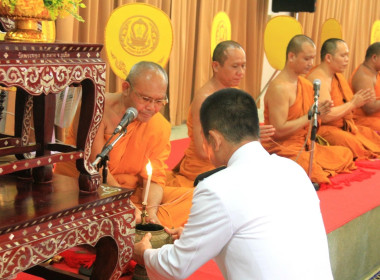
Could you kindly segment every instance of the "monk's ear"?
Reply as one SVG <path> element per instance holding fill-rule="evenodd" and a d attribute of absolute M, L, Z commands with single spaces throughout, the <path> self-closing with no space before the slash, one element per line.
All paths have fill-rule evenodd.
<path fill-rule="evenodd" d="M 123 94 L 127 93 L 131 87 L 130 83 L 127 81 L 123 81 L 122 86 L 122 88 Z"/>
<path fill-rule="evenodd" d="M 332 55 L 329 53 L 327 53 L 325 57 L 325 61 L 329 63 L 332 61 Z"/>
<path fill-rule="evenodd" d="M 213 60 L 212 65 L 213 72 L 218 72 L 218 71 L 220 67 L 220 66 L 219 62 L 215 61 L 214 62 Z"/>
<path fill-rule="evenodd" d="M 215 130 L 210 130 L 209 133 L 209 143 L 212 147 L 215 152 L 219 151 L 221 147 L 222 141 L 224 137 L 223 136 L 219 131 Z"/>
<path fill-rule="evenodd" d="M 293 62 L 293 61 L 295 58 L 295 53 L 291 52 L 289 52 L 288 55 L 288 61 Z"/>

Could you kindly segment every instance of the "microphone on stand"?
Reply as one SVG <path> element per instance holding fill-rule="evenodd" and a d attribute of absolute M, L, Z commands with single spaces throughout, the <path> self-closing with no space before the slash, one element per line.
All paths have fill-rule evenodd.
<path fill-rule="evenodd" d="M 98 154 L 95 160 L 91 165 L 95 167 L 100 163 L 104 166 L 103 172 L 107 169 L 106 166 L 106 162 L 108 159 L 108 155 L 110 151 L 111 151 L 118 140 L 126 134 L 126 129 L 127 125 L 131 122 L 137 117 L 138 113 L 136 109 L 132 107 L 129 107 L 126 111 L 119 124 L 114 131 L 113 135 L 108 140 L 104 146 L 100 154 Z M 108 144 L 111 140 L 115 134 L 119 133 L 121 131 L 124 133 L 119 134 L 117 138 L 110 144 Z M 106 178 L 106 174 L 104 174 L 103 179 Z M 100 161 L 104 161 L 104 163 L 102 162 Z"/>
<path fill-rule="evenodd" d="M 126 126 L 136 118 L 138 114 L 137 110 L 133 107 L 129 107 L 126 111 L 119 124 L 114 131 L 113 134 L 119 133 L 121 130 L 125 129 Z"/>
<path fill-rule="evenodd" d="M 321 82 L 319 79 L 315 79 L 313 82 L 314 97 L 313 114 L 313 124 L 311 136 L 311 140 L 315 140 L 316 136 L 316 132 L 318 125 L 318 118 L 317 116 L 319 112 L 318 109 L 318 105 L 319 93 Z"/>
<path fill-rule="evenodd" d="M 319 93 L 321 82 L 319 79 L 315 79 L 313 82 L 314 96 L 314 102 L 317 103 L 318 103 Z"/>

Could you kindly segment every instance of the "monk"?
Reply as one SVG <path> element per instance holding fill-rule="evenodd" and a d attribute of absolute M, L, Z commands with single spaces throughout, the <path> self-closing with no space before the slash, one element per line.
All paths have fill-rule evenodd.
<path fill-rule="evenodd" d="M 304 35 L 297 35 L 290 40 L 287 47 L 286 54 L 286 63 L 284 68 L 269 85 L 264 100 L 265 107 L 264 110 L 265 124 L 271 124 L 275 127 L 276 131 L 273 137 L 275 141 L 267 141 L 263 146 L 271 153 L 275 153 L 281 156 L 287 157 L 295 161 L 302 166 L 305 171 L 309 172 L 311 143 L 309 135 L 310 123 L 308 113 L 314 105 L 313 85 L 306 79 L 299 75 L 305 74 L 311 69 L 316 53 L 315 43 L 308 37 Z M 342 172 L 349 172 L 355 168 L 352 152 L 348 148 L 336 146 L 322 146 L 315 142 L 312 167 L 310 177 L 311 181 L 317 184 L 326 183 L 330 183 L 329 177 Z M 330 111 L 333 104 L 331 100 L 325 100 L 319 104 L 320 119 L 322 118 Z"/>
<path fill-rule="evenodd" d="M 352 73 L 349 83 L 353 92 L 357 92 L 361 90 L 369 89 L 375 92 L 376 100 L 374 100 L 365 104 L 361 107 L 356 109 L 354 115 L 355 124 L 359 125 L 369 127 L 376 131 L 378 133 L 380 133 L 380 75 L 380 42 L 376 42 L 369 46 L 367 49 L 364 62 Z"/>
<path fill-rule="evenodd" d="M 342 73 L 347 68 L 349 57 L 349 50 L 347 44 L 342 39 L 331 38 L 324 42 L 321 49 L 321 64 L 317 66 L 309 73 L 308 78 L 311 82 L 318 78 L 321 83 L 319 100 L 322 102 L 328 100 L 333 101 L 334 106 L 331 110 L 322 120 L 322 124 L 319 129 L 318 134 L 327 140 L 330 145 L 337 145 L 349 147 L 353 154 L 354 160 L 361 159 L 370 159 L 377 158 L 380 154 L 380 136 L 371 128 L 355 124 L 353 117 L 353 111 L 374 100 L 374 93 L 369 89 L 361 89 L 354 94 L 353 93 Z"/>
<path fill-rule="evenodd" d="M 214 49 L 212 60 L 212 66 L 213 76 L 200 89 L 196 91 L 189 111 L 187 120 L 188 134 L 190 138 L 190 143 L 180 164 L 178 173 L 168 172 L 168 185 L 178 185 L 188 187 L 193 187 L 194 180 L 200 174 L 216 168 L 211 162 L 203 148 L 203 140 L 201 135 L 200 110 L 203 101 L 210 95 L 219 90 L 230 87 L 238 87 L 245 74 L 246 64 L 246 57 L 245 52 L 241 45 L 234 41 L 230 40 L 221 42 Z M 268 139 L 274 132 L 273 126 L 261 126 L 260 136 L 262 141 Z"/>
<path fill-rule="evenodd" d="M 144 197 L 143 187 L 147 184 L 147 176 L 146 165 L 150 160 L 153 170 L 147 202 L 148 221 L 155 223 L 160 223 L 168 227 L 174 227 L 184 225 L 191 207 L 192 189 L 165 187 L 166 175 L 165 171 L 167 167 L 164 161 L 168 158 L 170 151 L 170 139 L 171 127 L 169 123 L 159 112 L 161 108 L 167 104 L 168 100 L 166 94 L 168 82 L 167 74 L 158 64 L 151 62 L 139 62 L 131 68 L 129 75 L 123 85 L 123 93 L 107 93 L 105 97 L 105 105 L 104 114 L 100 126 L 93 143 L 90 160 L 94 161 L 117 126 L 128 108 L 133 107 L 138 111 L 137 118 L 127 126 L 127 133 L 115 145 L 109 155 L 107 183 L 111 185 L 134 189 L 131 199 L 136 207 L 136 223 L 140 223 L 141 213 L 139 208 Z M 71 176 L 76 176 L 75 162 L 66 162 L 56 166 L 55 172 Z M 75 145 L 75 133 L 76 129 L 72 128 L 67 143 Z"/>

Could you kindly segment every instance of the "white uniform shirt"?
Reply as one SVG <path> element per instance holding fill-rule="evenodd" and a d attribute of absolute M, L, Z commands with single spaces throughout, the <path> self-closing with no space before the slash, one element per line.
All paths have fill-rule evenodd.
<path fill-rule="evenodd" d="M 292 160 L 268 154 L 258 141 L 253 141 L 238 149 L 229 160 L 227 168 L 214 174 L 200 182 L 194 191 L 193 203 L 189 219 L 179 240 L 175 241 L 174 245 L 165 245 L 159 249 L 150 249 L 145 251 L 144 256 L 145 265 L 150 279 L 182 279 L 186 278 L 213 257 L 226 279 L 247 280 L 245 279 L 292 280 L 305 279 L 326 280 L 333 279 L 330 265 L 326 233 L 320 211 L 319 200 L 313 186 L 303 169 Z"/>

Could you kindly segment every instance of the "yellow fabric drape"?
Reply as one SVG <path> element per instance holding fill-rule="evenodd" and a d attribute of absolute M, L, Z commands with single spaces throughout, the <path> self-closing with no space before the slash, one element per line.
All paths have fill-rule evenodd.
<path fill-rule="evenodd" d="M 316 65 L 320 63 L 319 53 L 321 46 L 321 29 L 324 22 L 330 18 L 334 18 L 341 24 L 343 37 L 342 39 L 346 41 L 350 50 L 350 59 L 349 64 L 345 72 L 343 74 L 347 80 L 351 74 L 358 65 L 363 62 L 366 50 L 370 43 L 371 28 L 374 22 L 380 18 L 380 1 L 376 0 L 333 0 L 317 0 L 315 13 L 311 13 L 301 12 L 298 19 L 304 28 L 304 34 L 311 37 L 316 42 L 318 53 L 316 61 Z"/>
<path fill-rule="evenodd" d="M 169 62 L 166 69 L 169 75 L 169 104 L 162 113 L 168 118 L 172 125 L 185 123 L 194 91 L 201 87 L 211 76 L 211 69 L 210 36 L 213 17 L 220 11 L 226 12 L 230 16 L 232 30 L 231 39 L 240 43 L 247 52 L 247 68 L 246 77 L 240 87 L 255 97 L 259 94 L 262 73 L 263 49 L 262 39 L 267 17 L 268 0 L 215 0 L 211 1 L 191 0 L 108 0 L 82 0 L 87 7 L 80 10 L 80 14 L 86 22 L 80 23 L 70 18 L 56 20 L 57 28 L 57 40 L 67 42 L 104 43 L 104 29 L 110 15 L 114 9 L 124 4 L 137 2 L 150 4 L 159 8 L 169 16 L 172 22 L 173 30 L 173 47 Z M 113 74 L 111 69 L 107 66 L 107 80 L 106 91 L 112 92 L 121 91 L 121 80 Z M 102 60 L 107 61 L 104 49 L 101 54 Z"/>

